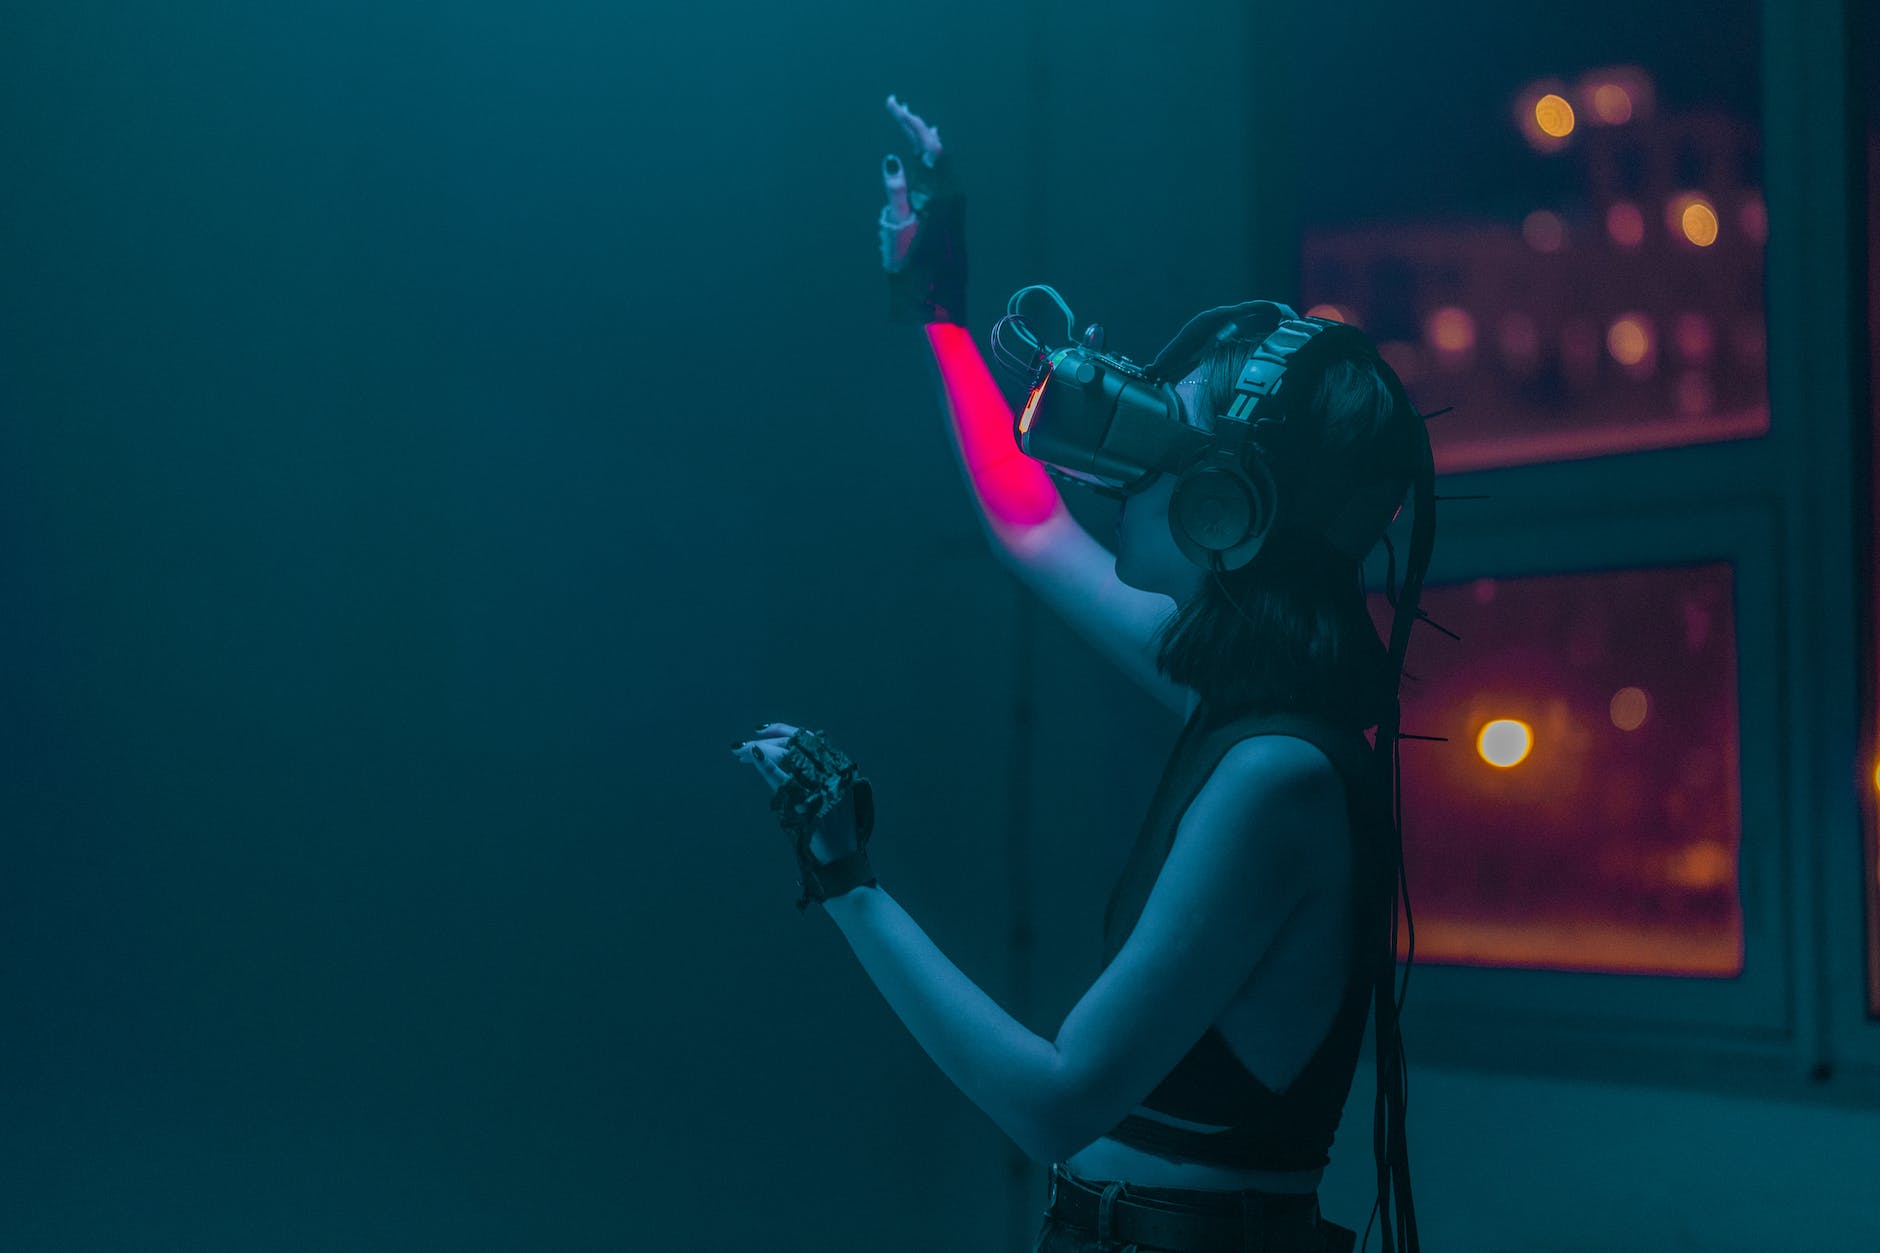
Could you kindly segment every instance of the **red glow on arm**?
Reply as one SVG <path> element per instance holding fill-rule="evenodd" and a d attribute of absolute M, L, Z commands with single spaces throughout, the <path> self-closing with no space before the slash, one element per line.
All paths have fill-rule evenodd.
<path fill-rule="evenodd" d="M 1022 453 L 1014 436 L 1016 417 L 996 384 L 968 329 L 955 324 L 935 321 L 924 327 L 937 364 L 953 430 L 972 490 L 995 533 L 1008 541 L 1059 513 L 1068 513 L 1043 465 Z"/>

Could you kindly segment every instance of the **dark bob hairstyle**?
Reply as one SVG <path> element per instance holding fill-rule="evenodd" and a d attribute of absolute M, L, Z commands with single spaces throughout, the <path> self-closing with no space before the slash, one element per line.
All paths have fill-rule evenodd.
<path fill-rule="evenodd" d="M 1201 590 L 1164 623 L 1157 637 L 1156 669 L 1173 681 L 1196 691 L 1218 718 L 1247 711 L 1313 713 L 1357 731 L 1376 726 L 1394 694 L 1389 654 L 1367 610 L 1361 563 L 1335 551 L 1309 529 L 1297 529 L 1301 503 L 1342 496 L 1369 465 L 1409 466 L 1408 437 L 1380 371 L 1391 369 L 1369 348 L 1337 357 L 1324 367 L 1316 387 L 1302 389 L 1285 411 L 1289 442 L 1271 462 L 1282 499 L 1279 524 L 1255 559 L 1239 569 L 1205 577 Z M 1238 337 L 1213 346 L 1204 357 L 1206 403 L 1213 414 L 1224 412 L 1233 403 L 1233 385 L 1255 342 Z"/>

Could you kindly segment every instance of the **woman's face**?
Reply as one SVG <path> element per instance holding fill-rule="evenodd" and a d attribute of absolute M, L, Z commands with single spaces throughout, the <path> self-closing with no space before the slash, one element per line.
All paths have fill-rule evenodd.
<path fill-rule="evenodd" d="M 1175 543 L 1168 521 L 1168 510 L 1177 476 L 1165 473 L 1157 476 L 1142 490 L 1124 500 L 1117 518 L 1115 567 L 1118 578 L 1127 586 L 1164 595 L 1182 605 L 1200 588 L 1206 572 L 1189 561 Z M 1206 409 L 1202 396 L 1206 376 L 1204 367 L 1198 367 L 1175 386 L 1191 422 Z"/>

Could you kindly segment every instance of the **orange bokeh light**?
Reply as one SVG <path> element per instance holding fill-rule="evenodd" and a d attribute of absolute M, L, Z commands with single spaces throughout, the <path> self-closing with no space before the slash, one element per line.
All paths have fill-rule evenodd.
<path fill-rule="evenodd" d="M 1563 96 L 1553 93 L 1544 94 L 1534 105 L 1534 119 L 1542 133 L 1554 138 L 1564 138 L 1573 132 L 1575 125 L 1575 116 L 1572 106 Z"/>
<path fill-rule="evenodd" d="M 1679 234 L 1700 247 L 1708 247 L 1716 242 L 1719 234 L 1719 219 L 1715 209 L 1704 197 L 1692 193 L 1672 198 L 1667 207 L 1667 224 L 1673 232 Z"/>
<path fill-rule="evenodd" d="M 1614 321 L 1607 332 L 1607 348 L 1614 359 L 1625 366 L 1635 366 L 1645 361 L 1653 347 L 1652 329 L 1649 320 L 1640 314 L 1628 314 Z"/>
<path fill-rule="evenodd" d="M 1518 765 L 1528 757 L 1533 747 L 1533 735 L 1530 727 L 1521 721 L 1512 719 L 1501 719 L 1487 723 L 1478 734 L 1477 750 L 1482 759 L 1489 764 L 1504 769 Z"/>
<path fill-rule="evenodd" d="M 1465 352 L 1474 345 L 1476 334 L 1473 318 L 1463 309 L 1453 306 L 1444 306 L 1432 312 L 1426 323 L 1426 336 L 1433 347 L 1446 352 Z"/>
<path fill-rule="evenodd" d="M 1698 203 L 1689 206 L 1685 209 L 1682 219 L 1683 230 L 1687 238 L 1701 246 L 1709 246 L 1718 239 L 1719 225 L 1715 211 L 1707 204 Z"/>
<path fill-rule="evenodd" d="M 1732 882 L 1735 874 L 1735 860 L 1729 847 L 1716 841 L 1702 841 L 1686 847 L 1670 856 L 1665 866 L 1667 881 L 1691 890 L 1715 890 Z"/>

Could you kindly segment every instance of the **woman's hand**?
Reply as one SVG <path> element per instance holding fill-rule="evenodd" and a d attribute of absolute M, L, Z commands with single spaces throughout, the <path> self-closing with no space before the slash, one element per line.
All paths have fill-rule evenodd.
<path fill-rule="evenodd" d="M 844 792 L 840 802 L 822 814 L 810 839 L 810 854 L 815 861 L 825 865 L 855 850 L 858 843 L 854 798 L 854 791 Z M 756 738 L 738 744 L 732 749 L 734 757 L 753 767 L 774 794 L 788 776 L 778 763 L 785 754 L 788 742 L 799 730 L 791 724 L 771 723 L 758 728 Z"/>
<path fill-rule="evenodd" d="M 887 107 L 908 136 L 919 148 L 924 164 L 930 169 L 934 167 L 943 150 L 938 128 L 929 125 L 891 94 L 886 101 Z"/>
<path fill-rule="evenodd" d="M 882 171 L 887 203 L 878 220 L 884 268 L 891 272 L 901 270 L 917 232 L 918 218 L 909 198 L 907 173 L 899 156 L 890 152 L 883 160 Z M 924 166 L 932 170 L 943 151 L 939 132 L 891 95 L 886 100 L 887 108 L 911 141 Z"/>
<path fill-rule="evenodd" d="M 945 160 L 939 132 L 890 94 L 885 106 L 911 143 L 919 163 L 911 167 L 893 152 L 883 158 L 881 170 L 887 200 L 877 219 L 882 264 L 889 277 L 890 315 L 894 320 L 921 323 L 940 321 L 964 324 L 966 266 L 963 197 L 953 187 L 950 159 Z"/>
<path fill-rule="evenodd" d="M 893 274 L 908 262 L 908 248 L 912 248 L 920 220 L 908 198 L 908 172 L 898 156 L 890 152 L 882 160 L 882 186 L 887 194 L 887 204 L 876 224 L 882 233 L 882 267 Z M 889 95 L 886 108 L 912 141 L 923 166 L 930 170 L 940 158 L 940 133 L 902 103 Z"/>

